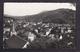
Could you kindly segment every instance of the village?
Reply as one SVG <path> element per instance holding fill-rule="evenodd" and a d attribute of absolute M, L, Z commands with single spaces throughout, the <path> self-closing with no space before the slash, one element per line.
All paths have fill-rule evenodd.
<path fill-rule="evenodd" d="M 12 38 L 11 37 L 15 35 L 16 36 L 17 36 L 22 39 L 24 39 L 22 40 L 28 43 L 28 44 L 23 45 L 22 48 L 27 48 L 28 47 L 33 48 L 30 46 L 36 45 L 36 46 L 33 47 L 37 47 L 37 45 L 36 44 L 38 44 L 42 45 L 38 48 L 47 48 L 46 44 L 50 44 L 48 45 L 52 44 L 53 48 L 57 48 L 57 47 L 61 48 L 65 48 L 69 47 L 70 48 L 74 45 L 75 33 L 75 25 L 65 24 L 58 24 L 50 23 L 36 22 L 27 22 L 25 21 L 24 23 L 24 20 L 20 22 L 19 20 L 19 22 L 15 22 L 15 20 L 8 18 L 10 19 L 6 20 L 5 19 L 4 27 L 3 31 L 4 29 L 3 35 L 4 33 L 3 38 L 4 43 L 6 39 L 7 40 Z M 43 45 L 39 44 L 41 43 L 42 41 Z M 35 42 L 37 43 L 35 44 L 33 43 Z M 60 43 L 65 42 L 62 44 Z M 64 45 L 64 46 L 61 45 L 65 44 Z M 6 47 L 5 44 L 4 47 Z M 18 46 L 19 48 L 21 47 L 19 46 Z M 37 42 L 35 41 L 39 41 Z M 14 48 L 13 46 L 12 48 Z M 8 42 L 7 43 L 8 45 Z M 56 46 L 53 46 L 54 45 Z"/>

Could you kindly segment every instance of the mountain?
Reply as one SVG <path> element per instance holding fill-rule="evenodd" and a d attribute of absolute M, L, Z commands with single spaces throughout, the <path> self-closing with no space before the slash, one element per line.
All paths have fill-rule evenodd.
<path fill-rule="evenodd" d="M 19 19 L 25 19 L 26 21 L 33 22 L 38 22 L 49 23 L 47 22 L 51 23 L 54 23 L 65 24 L 63 23 L 68 24 L 74 24 L 75 22 L 75 20 L 76 16 L 74 15 L 76 15 L 74 10 L 70 9 L 55 9 L 57 10 L 47 11 L 46 11 L 33 15 L 20 16 L 16 16 L 15 18 L 15 16 L 12 18 Z"/>

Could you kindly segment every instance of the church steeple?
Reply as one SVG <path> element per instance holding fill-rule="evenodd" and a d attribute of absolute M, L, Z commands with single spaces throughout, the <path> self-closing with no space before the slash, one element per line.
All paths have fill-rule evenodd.
<path fill-rule="evenodd" d="M 11 37 L 13 35 L 17 35 L 17 32 L 15 30 L 15 22 L 12 22 L 12 26 Z"/>

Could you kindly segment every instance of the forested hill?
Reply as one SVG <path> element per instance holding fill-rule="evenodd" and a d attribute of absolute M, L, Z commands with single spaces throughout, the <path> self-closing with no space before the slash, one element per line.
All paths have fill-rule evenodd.
<path fill-rule="evenodd" d="M 56 9 L 58 10 L 46 11 L 33 15 L 19 16 L 13 16 L 15 17 L 10 16 L 11 17 L 17 19 L 25 19 L 26 21 L 35 22 L 41 22 L 48 23 L 46 22 L 53 23 L 57 23 L 61 24 L 65 23 L 68 24 L 66 23 L 70 24 L 74 24 L 75 22 L 76 15 L 75 17 L 76 14 L 74 13 L 76 12 L 70 9 Z M 26 12 L 27 12 L 27 11 L 26 10 Z M 6 18 L 6 15 L 5 16 Z M 8 16 L 8 17 L 9 17 L 9 16 Z"/>

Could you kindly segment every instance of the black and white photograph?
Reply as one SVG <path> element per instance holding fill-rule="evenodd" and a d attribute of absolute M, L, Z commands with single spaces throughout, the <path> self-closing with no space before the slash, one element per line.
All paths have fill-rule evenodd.
<path fill-rule="evenodd" d="M 76 3 L 68 3 L 52 2 L 50 3 L 49 1 L 48 3 L 46 2 L 20 2 L 21 3 L 17 2 L 4 2 L 4 11 L 3 16 L 4 14 L 3 21 L 3 49 L 46 49 L 50 48 L 53 49 L 55 48 L 60 49 L 58 48 L 71 49 L 76 48 Z"/>

